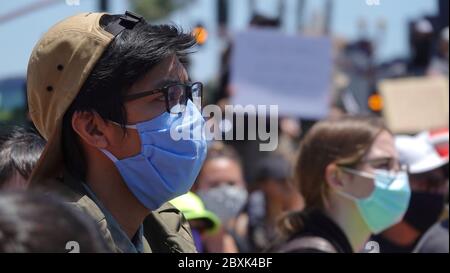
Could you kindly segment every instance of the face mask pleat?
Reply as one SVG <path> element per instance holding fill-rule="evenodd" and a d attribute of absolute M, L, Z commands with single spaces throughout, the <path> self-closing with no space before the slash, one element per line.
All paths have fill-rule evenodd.
<path fill-rule="evenodd" d="M 159 208 L 164 201 L 157 197 L 162 196 L 164 197 L 173 195 L 173 188 L 169 186 L 169 185 L 152 164 L 148 164 L 146 159 L 142 155 L 127 160 L 130 164 L 123 165 L 119 164 L 118 168 L 127 184 L 128 187 L 141 203 L 146 204 L 154 209 Z M 153 178 L 157 177 L 160 183 L 152 183 L 150 176 Z M 146 168 L 146 175 L 139 171 L 143 168 Z M 151 191 L 152 195 L 147 194 Z"/>
<path fill-rule="evenodd" d="M 151 161 L 156 160 L 159 154 L 160 156 L 158 157 L 166 157 L 175 156 L 181 160 L 192 160 L 196 157 L 192 154 L 197 152 L 196 151 L 196 146 L 192 146 L 192 150 L 190 150 L 185 153 L 184 154 L 177 150 L 171 149 L 173 150 L 165 149 L 152 145 L 146 145 L 143 150 L 152 149 L 152 151 L 150 152 L 146 152 L 146 154 L 150 154 L 151 155 L 147 158 Z"/>
<path fill-rule="evenodd" d="M 160 115 L 148 121 L 139 123 L 136 124 L 136 127 L 139 132 L 149 132 L 162 130 L 166 130 L 170 126 L 178 119 L 179 119 L 180 115 L 168 114 L 170 113 L 165 112 Z"/>

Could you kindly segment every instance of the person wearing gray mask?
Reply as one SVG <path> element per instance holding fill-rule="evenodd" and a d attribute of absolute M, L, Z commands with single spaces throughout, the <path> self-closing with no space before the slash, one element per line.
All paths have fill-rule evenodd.
<path fill-rule="evenodd" d="M 229 253 L 244 252 L 248 251 L 247 241 L 245 237 L 247 219 L 246 215 L 241 213 L 247 201 L 248 194 L 239 157 L 233 149 L 220 142 L 214 142 L 209 146 L 207 156 L 202 169 L 192 189 L 201 198 L 204 203 L 206 208 L 216 214 L 221 220 L 222 226 L 217 234 L 204 237 L 205 251 L 210 252 Z"/>

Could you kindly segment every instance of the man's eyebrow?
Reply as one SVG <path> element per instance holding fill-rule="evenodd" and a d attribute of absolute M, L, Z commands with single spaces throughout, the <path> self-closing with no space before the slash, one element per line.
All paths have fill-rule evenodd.
<path fill-rule="evenodd" d="M 155 86 L 158 88 L 160 88 L 170 84 L 177 83 L 179 82 L 179 80 L 171 78 L 165 78 L 163 79 L 162 79 L 156 82 Z"/>
<path fill-rule="evenodd" d="M 158 88 L 161 88 L 171 84 L 181 83 L 185 83 L 186 82 L 182 81 L 178 78 L 179 79 L 169 78 L 165 78 L 156 82 L 155 86 Z M 188 79 L 188 83 L 190 80 L 191 79 Z"/>

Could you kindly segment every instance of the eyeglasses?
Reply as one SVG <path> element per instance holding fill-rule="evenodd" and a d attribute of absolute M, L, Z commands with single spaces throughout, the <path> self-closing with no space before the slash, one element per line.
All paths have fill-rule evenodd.
<path fill-rule="evenodd" d="M 390 157 L 384 157 L 380 158 L 368 159 L 361 161 L 361 163 L 365 163 L 367 164 L 374 169 L 380 169 L 388 171 L 392 171 L 396 172 L 403 171 L 407 171 L 408 169 L 406 165 L 402 165 L 398 160 L 398 159 Z"/>
<path fill-rule="evenodd" d="M 372 169 L 377 170 L 383 170 L 388 172 L 393 175 L 397 174 L 401 172 L 408 172 L 408 166 L 400 164 L 396 158 L 386 157 L 377 158 L 362 160 L 357 164 L 352 166 L 340 165 L 339 166 L 342 170 L 346 171 L 346 172 L 362 176 L 368 178 L 373 178 L 374 174 L 370 172 L 363 171 L 356 169 L 358 164 L 368 164 Z M 391 178 L 393 179 L 388 181 L 388 185 L 394 181 L 394 176 Z"/>
<path fill-rule="evenodd" d="M 375 173 L 359 170 L 341 166 L 340 168 L 344 171 L 348 173 L 352 174 L 371 179 L 375 179 Z M 385 184 L 386 186 L 390 186 L 395 180 L 396 175 L 400 173 L 401 172 L 405 172 L 405 166 L 401 166 L 398 170 L 386 170 L 384 171 L 388 171 L 390 175 L 387 178 L 389 179 L 383 179 L 381 182 Z"/>
<path fill-rule="evenodd" d="M 194 83 L 173 83 L 161 88 L 129 95 L 125 96 L 125 101 L 131 101 L 136 100 L 141 98 L 159 93 L 163 93 L 166 106 L 166 111 L 169 113 L 175 114 L 184 113 L 189 98 L 200 111 L 202 110 L 203 96 L 203 84 L 199 82 Z"/>

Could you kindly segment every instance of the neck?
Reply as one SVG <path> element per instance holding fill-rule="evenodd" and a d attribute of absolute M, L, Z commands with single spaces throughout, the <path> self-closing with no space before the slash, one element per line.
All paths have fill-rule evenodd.
<path fill-rule="evenodd" d="M 342 230 L 348 239 L 352 247 L 353 251 L 357 252 L 363 249 L 365 244 L 368 240 L 371 234 L 371 232 L 367 225 L 361 217 L 355 204 L 350 200 L 343 199 L 342 197 L 335 196 L 331 201 L 328 210 L 328 215 Z"/>
<path fill-rule="evenodd" d="M 142 205 L 134 196 L 127 187 L 115 165 L 98 151 L 93 151 L 95 158 L 88 158 L 87 163 L 88 168 L 87 173 L 86 182 L 106 209 L 111 213 L 122 229 L 130 239 L 134 236 L 146 217 L 149 213 L 149 210 Z"/>
<path fill-rule="evenodd" d="M 404 221 L 401 222 L 383 231 L 381 235 L 386 239 L 387 239 L 391 242 L 399 246 L 407 247 L 412 245 L 419 237 L 421 235 L 420 232 L 412 227 Z"/>

